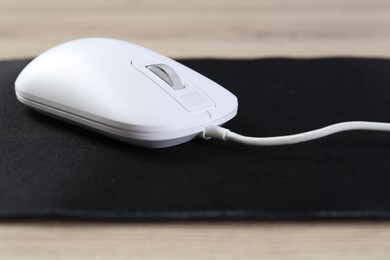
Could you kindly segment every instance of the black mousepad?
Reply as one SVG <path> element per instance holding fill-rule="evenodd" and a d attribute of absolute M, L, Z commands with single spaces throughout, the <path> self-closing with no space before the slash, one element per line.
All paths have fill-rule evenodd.
<path fill-rule="evenodd" d="M 122 220 L 213 220 L 334 219 L 390 219 L 390 133 L 358 131 L 340 133 L 323 139 L 295 145 L 274 147 L 252 147 L 215 140 L 194 140 L 178 146 L 157 150 L 132 146 L 37 113 L 16 100 L 13 85 L 18 74 L 30 60 L 0 61 L 0 219 L 69 219 Z M 346 58 L 296 59 L 273 58 L 248 60 L 225 60 L 205 59 L 180 61 L 217 82 L 235 94 L 239 101 L 238 115 L 224 126 L 241 134 L 256 136 L 273 136 L 290 134 L 311 130 L 342 121 L 359 120 L 390 122 L 390 60 Z"/>

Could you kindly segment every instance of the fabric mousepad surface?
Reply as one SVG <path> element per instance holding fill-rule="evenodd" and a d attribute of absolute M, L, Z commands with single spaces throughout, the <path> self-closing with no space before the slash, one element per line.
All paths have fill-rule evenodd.
<path fill-rule="evenodd" d="M 29 60 L 0 61 L 0 219 L 73 219 L 118 220 L 206 220 L 337 219 L 390 219 L 390 133 L 358 131 L 340 133 L 318 140 L 295 145 L 272 147 L 253 147 L 222 141 L 197 139 L 178 146 L 162 149 L 146 149 L 126 144 L 38 113 L 17 101 L 14 91 L 14 81 Z M 390 60 L 346 58 L 296 59 L 273 58 L 249 60 L 222 60 L 204 59 L 179 61 L 221 84 L 237 96 L 239 103 L 238 115 L 224 126 L 235 132 L 252 136 L 274 136 L 292 134 L 315 129 L 339 122 L 356 120 L 390 122 Z"/>

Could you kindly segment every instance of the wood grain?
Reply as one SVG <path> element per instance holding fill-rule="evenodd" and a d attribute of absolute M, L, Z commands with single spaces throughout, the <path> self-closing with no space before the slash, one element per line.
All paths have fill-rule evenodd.
<path fill-rule="evenodd" d="M 37 1 L 19 0 L 0 0 L 0 60 L 34 56 L 59 43 L 79 37 L 101 36 L 118 38 L 134 42 L 172 57 L 245 57 L 288 56 L 300 57 L 327 56 L 367 56 L 390 57 L 390 0 L 272 0 L 209 1 L 171 0 L 158 1 L 98 0 Z M 386 222 L 300 223 L 219 223 L 155 224 L 61 223 L 49 222 L 35 223 L 5 222 L 0 224 L 0 259 L 125 259 L 132 258 L 177 259 L 187 258 L 204 259 L 241 259 L 246 258 L 287 259 L 390 259 L 390 224 Z"/>
<path fill-rule="evenodd" d="M 0 58 L 9 58 L 33 56 L 55 45 L 71 39 L 92 36 L 102 36 L 118 38 L 134 42 L 153 49 L 166 55 L 177 57 L 253 57 L 276 56 L 322 56 L 326 55 L 371 56 L 390 56 L 390 0 L 374 0 L 370 1 L 360 0 L 275 0 L 271 1 L 259 0 L 224 1 L 188 0 L 140 1 L 116 0 L 112 1 L 92 0 L 83 1 L 75 0 L 60 1 L 44 0 L 37 1 L 17 0 L 0 0 Z"/>
<path fill-rule="evenodd" d="M 281 259 L 388 259 L 390 254 L 390 226 L 386 223 L 238 223 L 156 224 L 126 224 L 50 223 L 5 223 L 0 226 L 0 259 L 7 259 L 51 259 L 55 258 L 80 259 L 127 259 L 131 258 L 178 259 L 188 258 L 199 259 L 246 259 L 250 258 Z"/>

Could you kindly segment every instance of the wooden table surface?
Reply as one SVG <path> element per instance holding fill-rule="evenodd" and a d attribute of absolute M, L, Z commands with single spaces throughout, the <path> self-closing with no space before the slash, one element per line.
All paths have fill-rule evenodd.
<path fill-rule="evenodd" d="M 386 0 L 275 0 L 271 1 L 259 0 L 192 1 L 186 0 L 143 1 L 113 0 L 70 0 L 56 1 L 0 0 L 0 60 L 34 56 L 55 45 L 71 39 L 94 36 L 112 37 L 131 41 L 172 57 L 243 57 L 288 56 L 301 57 L 334 56 L 363 56 L 390 57 L 390 1 Z M 3 222 L 0 226 L 0 259 L 112 259 L 143 258 L 195 258 L 202 259 L 213 258 L 320 259 L 390 259 L 390 224 L 386 222 L 311 222 L 291 223 L 287 222 L 215 223 L 171 223 L 167 224 L 125 223 Z"/>

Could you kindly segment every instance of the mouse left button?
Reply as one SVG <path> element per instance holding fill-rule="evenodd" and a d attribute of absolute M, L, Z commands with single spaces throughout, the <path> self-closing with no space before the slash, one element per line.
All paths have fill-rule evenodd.
<path fill-rule="evenodd" d="M 170 86 L 174 89 L 177 90 L 185 88 L 185 87 L 179 76 L 173 68 L 166 64 L 152 64 L 145 67 L 148 69 L 156 75 L 163 80 Z"/>

